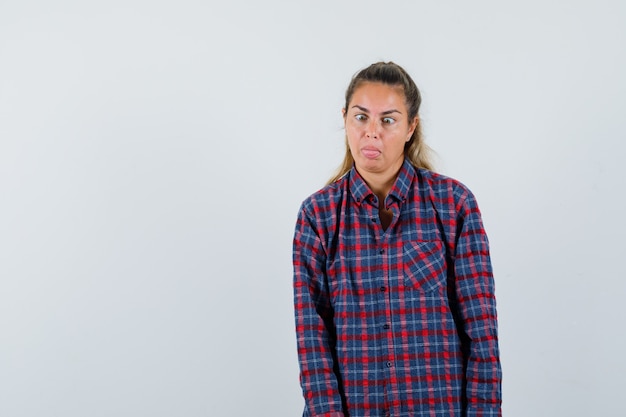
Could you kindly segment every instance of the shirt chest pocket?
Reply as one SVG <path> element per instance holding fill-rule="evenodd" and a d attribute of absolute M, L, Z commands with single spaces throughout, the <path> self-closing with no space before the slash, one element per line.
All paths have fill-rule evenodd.
<path fill-rule="evenodd" d="M 445 285 L 447 270 L 445 258 L 445 254 L 442 241 L 414 241 L 405 243 L 403 257 L 405 281 L 405 285 L 427 292 L 436 290 L 440 286 Z"/>

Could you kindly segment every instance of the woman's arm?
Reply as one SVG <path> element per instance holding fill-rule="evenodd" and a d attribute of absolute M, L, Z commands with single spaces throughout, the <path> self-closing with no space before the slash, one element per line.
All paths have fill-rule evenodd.
<path fill-rule="evenodd" d="M 343 417 L 343 406 L 338 379 L 334 371 L 335 341 L 332 306 L 329 297 L 325 271 L 326 255 L 322 242 L 313 222 L 307 215 L 303 206 L 299 212 L 293 241 L 294 299 L 298 355 L 300 367 L 300 380 L 305 400 L 305 416 Z"/>
<path fill-rule="evenodd" d="M 464 331 L 469 341 L 466 374 L 467 417 L 501 417 L 501 369 L 498 344 L 496 304 L 494 282 L 490 258 L 488 240 L 484 230 L 480 212 L 473 195 L 468 191 L 460 203 L 457 225 L 457 236 L 454 254 L 454 269 L 456 281 L 456 297 Z"/>

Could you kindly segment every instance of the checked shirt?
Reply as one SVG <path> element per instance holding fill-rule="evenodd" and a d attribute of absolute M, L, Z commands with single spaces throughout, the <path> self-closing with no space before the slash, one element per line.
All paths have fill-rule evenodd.
<path fill-rule="evenodd" d="M 386 231 L 380 224 L 377 198 L 354 168 L 342 178 L 312 195 L 303 202 L 298 215 L 293 245 L 295 315 L 300 376 L 305 402 L 304 416 L 349 417 L 369 416 L 500 417 L 501 381 L 494 286 L 487 239 L 477 204 L 471 192 L 459 182 L 426 170 L 415 169 L 406 159 L 384 204 L 394 215 Z"/>

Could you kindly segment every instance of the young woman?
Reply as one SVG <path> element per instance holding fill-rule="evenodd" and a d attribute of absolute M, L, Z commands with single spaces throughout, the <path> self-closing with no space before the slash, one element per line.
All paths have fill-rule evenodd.
<path fill-rule="evenodd" d="M 293 246 L 294 284 L 297 343 L 305 405 L 304 416 L 438 416 L 496 417 L 501 415 L 501 381 L 494 286 L 487 239 L 477 204 L 471 192 L 459 182 L 433 172 L 421 133 L 418 113 L 421 102 L 419 90 L 405 70 L 396 64 L 378 62 L 362 70 L 354 76 L 347 90 L 343 113 L 346 135 L 346 155 L 338 172 L 328 185 L 304 200 L 298 215 Z"/>

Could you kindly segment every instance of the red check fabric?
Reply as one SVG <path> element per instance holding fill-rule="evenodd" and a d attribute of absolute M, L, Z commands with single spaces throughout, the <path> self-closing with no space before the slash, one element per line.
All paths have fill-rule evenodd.
<path fill-rule="evenodd" d="M 394 215 L 386 231 L 380 225 L 377 198 L 354 168 L 342 178 L 312 195 L 303 202 L 298 215 L 293 244 L 295 318 L 301 384 L 305 401 L 304 416 L 374 416 L 501 417 L 501 380 L 494 285 L 487 238 L 475 198 L 468 189 L 456 180 L 414 167 L 406 160 L 384 204 Z"/>

